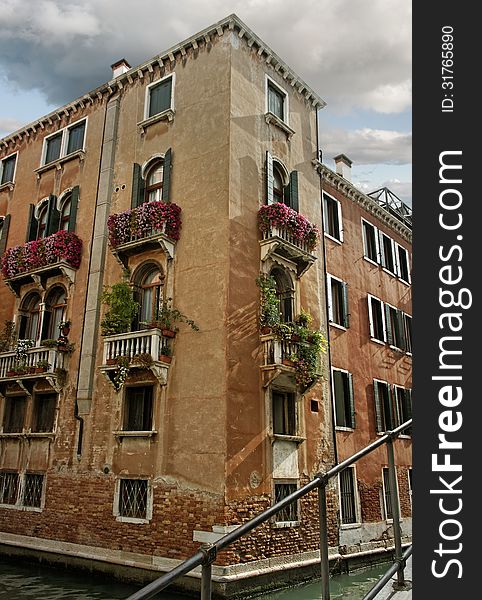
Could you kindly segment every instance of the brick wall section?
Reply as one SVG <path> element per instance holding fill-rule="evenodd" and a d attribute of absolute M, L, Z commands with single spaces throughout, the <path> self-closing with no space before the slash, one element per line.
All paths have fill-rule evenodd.
<path fill-rule="evenodd" d="M 381 475 L 375 482 L 370 484 L 365 481 L 358 479 L 358 489 L 360 496 L 361 509 L 363 522 L 377 522 L 383 520 L 382 507 L 381 503 L 383 490 Z M 401 518 L 407 518 L 412 516 L 412 511 L 408 483 L 408 467 L 397 466 L 397 471 L 398 487 L 400 502 L 400 512 Z"/>

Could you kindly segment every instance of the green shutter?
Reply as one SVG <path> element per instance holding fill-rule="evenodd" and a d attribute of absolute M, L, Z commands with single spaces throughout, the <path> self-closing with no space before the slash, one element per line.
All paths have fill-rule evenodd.
<path fill-rule="evenodd" d="M 133 169 L 132 194 L 131 197 L 131 208 L 135 208 L 144 202 L 144 181 L 142 177 L 141 170 L 141 166 L 134 162 Z"/>
<path fill-rule="evenodd" d="M 38 224 L 37 220 L 34 215 L 35 207 L 33 204 L 30 204 L 29 211 L 29 215 L 27 231 L 27 235 L 26 242 L 36 240 L 38 228 Z"/>
<path fill-rule="evenodd" d="M 384 306 L 385 315 L 386 335 L 387 339 L 386 340 L 389 345 L 393 345 L 393 334 L 390 315 L 390 306 L 384 303 L 383 308 Z"/>
<path fill-rule="evenodd" d="M 74 232 L 76 227 L 76 221 L 79 199 L 79 186 L 75 186 L 72 190 L 71 195 L 71 206 L 69 219 L 68 230 L 70 232 Z"/>
<path fill-rule="evenodd" d="M 4 218 L 1 232 L 0 243 L 0 256 L 4 256 L 3 255 L 6 249 L 10 219 L 11 219 L 11 215 L 7 214 Z"/>
<path fill-rule="evenodd" d="M 388 396 L 388 413 L 385 417 L 387 428 L 391 430 L 395 428 L 396 424 L 395 425 L 394 404 L 394 393 L 391 386 L 387 384 Z"/>
<path fill-rule="evenodd" d="M 348 373 L 348 395 L 350 415 L 350 421 L 349 426 L 354 429 L 356 425 L 355 414 L 354 392 L 353 385 L 353 378 L 352 373 Z"/>
<path fill-rule="evenodd" d="M 60 220 L 61 215 L 56 206 L 56 202 L 57 198 L 52 194 L 49 195 L 48 204 L 47 222 L 46 229 L 46 236 L 49 236 L 55 233 L 59 230 Z"/>
<path fill-rule="evenodd" d="M 165 154 L 164 161 L 163 176 L 162 197 L 162 201 L 166 203 L 170 201 L 170 180 L 171 176 L 172 156 L 172 151 L 170 147 Z"/>
<path fill-rule="evenodd" d="M 379 386 L 378 382 L 374 381 L 373 383 L 374 395 L 375 406 L 376 424 L 376 428 L 377 432 L 383 432 L 383 428 L 382 409 L 380 399 L 379 390 Z"/>
<path fill-rule="evenodd" d="M 396 319 L 398 334 L 399 342 L 400 340 L 399 348 L 403 350 L 407 350 L 407 345 L 405 333 L 404 329 L 404 325 L 403 312 L 400 310 L 396 310 Z"/>
<path fill-rule="evenodd" d="M 293 170 L 290 174 L 289 189 L 289 206 L 293 209 L 298 212 L 299 210 L 298 187 L 298 172 Z"/>
<path fill-rule="evenodd" d="M 349 317 L 348 294 L 348 285 L 346 282 L 342 282 L 343 305 L 343 323 L 344 327 L 349 328 Z"/>
<path fill-rule="evenodd" d="M 274 201 L 273 192 L 274 181 L 273 170 L 273 159 L 268 150 L 266 153 L 266 203 L 271 205 Z"/>
<path fill-rule="evenodd" d="M 385 249 L 383 241 L 383 235 L 381 231 L 378 231 L 379 252 L 380 254 L 380 263 L 382 267 L 386 267 L 386 262 Z"/>

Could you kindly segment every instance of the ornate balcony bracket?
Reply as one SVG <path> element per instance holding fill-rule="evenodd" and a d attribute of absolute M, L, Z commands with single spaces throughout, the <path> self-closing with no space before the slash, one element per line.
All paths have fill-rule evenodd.
<path fill-rule="evenodd" d="M 113 254 L 124 267 L 128 267 L 128 261 L 129 257 L 135 254 L 160 247 L 162 251 L 166 254 L 169 259 L 173 259 L 175 251 L 175 242 L 163 233 L 159 233 L 154 235 L 143 237 L 115 247 L 111 247 Z"/>
<path fill-rule="evenodd" d="M 47 286 L 47 280 L 51 277 L 62 274 L 66 279 L 70 286 L 75 282 L 75 276 L 76 270 L 67 263 L 63 261 L 50 264 L 40 268 L 31 271 L 18 274 L 8 279 L 3 279 L 8 288 L 19 298 L 22 286 L 27 284 L 34 283 L 41 289 L 45 290 Z"/>
<path fill-rule="evenodd" d="M 30 398 L 32 395 L 32 391 L 29 390 L 24 384 L 22 380 L 23 379 L 18 379 L 17 378 L 16 383 Z"/>
<path fill-rule="evenodd" d="M 167 379 L 169 367 L 166 363 L 158 362 L 156 361 L 147 368 L 152 372 L 158 381 L 161 386 L 167 385 Z M 103 365 L 100 369 L 106 380 L 116 391 L 120 390 L 115 386 L 111 377 L 112 373 L 116 368 L 115 366 Z M 136 368 L 136 365 L 134 365 L 129 368 Z"/>
<path fill-rule="evenodd" d="M 297 246 L 279 235 L 277 230 L 273 229 L 271 233 L 267 235 L 264 239 L 260 241 L 261 255 L 261 261 L 263 262 L 270 258 L 275 259 L 276 256 L 295 264 L 297 277 L 300 278 L 311 266 L 315 261 L 317 257 L 304 249 Z"/>
<path fill-rule="evenodd" d="M 57 393 L 61 393 L 62 389 L 62 387 L 59 383 L 58 378 L 55 376 L 51 375 L 46 377 L 46 379 L 51 386 Z"/>

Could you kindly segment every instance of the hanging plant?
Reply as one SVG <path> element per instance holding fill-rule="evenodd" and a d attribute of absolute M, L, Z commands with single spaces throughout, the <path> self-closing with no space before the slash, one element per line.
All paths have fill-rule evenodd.
<path fill-rule="evenodd" d="M 259 320 L 262 333 L 269 333 L 280 321 L 280 307 L 276 287 L 276 282 L 273 277 L 265 274 L 260 274 L 256 279 L 256 283 L 260 289 L 260 311 Z"/>
<path fill-rule="evenodd" d="M 129 374 L 130 369 L 129 367 L 130 363 L 130 359 L 126 356 L 120 356 L 116 358 L 116 368 L 113 376 L 112 381 L 116 390 L 119 391 L 124 384 Z"/>

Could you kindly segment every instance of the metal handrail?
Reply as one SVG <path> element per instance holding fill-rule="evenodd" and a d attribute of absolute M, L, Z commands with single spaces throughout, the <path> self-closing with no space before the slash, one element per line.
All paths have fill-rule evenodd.
<path fill-rule="evenodd" d="M 391 579 L 400 569 L 405 567 L 407 559 L 411 556 L 412 552 L 412 545 L 410 545 L 405 552 L 402 557 L 401 561 L 395 561 L 394 563 L 381 578 L 369 591 L 363 598 L 362 600 L 371 600 L 375 599 L 378 594 L 386 585 Z"/>
<path fill-rule="evenodd" d="M 391 498 L 397 498 L 397 502 L 392 503 L 394 537 L 395 547 L 395 561 L 399 577 L 398 582 L 403 585 L 403 561 L 401 545 L 400 521 L 393 448 L 393 440 L 412 425 L 412 418 L 393 430 L 389 431 L 372 443 L 332 468 L 323 474 L 317 474 L 314 479 L 251 519 L 225 535 L 212 544 L 203 545 L 196 553 L 173 569 L 128 597 L 126 600 L 146 600 L 153 597 L 180 577 L 186 574 L 198 566 L 202 565 L 201 600 L 211 600 L 211 567 L 216 558 L 217 553 L 233 543 L 278 513 L 286 507 L 317 488 L 318 494 L 320 525 L 320 548 L 322 583 L 322 600 L 330 600 L 329 580 L 328 539 L 326 523 L 326 486 L 329 480 L 362 458 L 381 446 L 387 444 L 389 468 L 390 490 Z"/>

